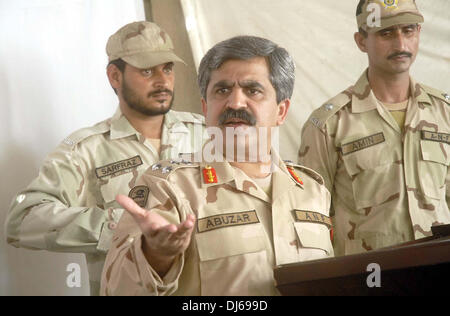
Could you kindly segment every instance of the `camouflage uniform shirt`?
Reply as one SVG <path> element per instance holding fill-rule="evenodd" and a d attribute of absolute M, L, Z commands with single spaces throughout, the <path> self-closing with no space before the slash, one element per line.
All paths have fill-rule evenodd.
<path fill-rule="evenodd" d="M 410 104 L 407 110 L 405 123 L 403 131 L 389 112 L 375 97 L 371 89 L 365 72 L 355 85 L 337 96 L 312 113 L 308 121 L 303 128 L 301 146 L 299 153 L 299 162 L 319 172 L 323 177 L 332 197 L 331 213 L 335 230 L 335 255 L 352 254 L 425 237 L 431 235 L 431 226 L 450 223 L 449 201 L 450 195 L 450 97 L 446 94 L 410 80 Z"/>
<path fill-rule="evenodd" d="M 140 179 L 137 187 L 130 194 L 138 203 L 166 218 L 170 222 L 177 224 L 186 219 L 187 214 L 195 214 L 197 221 L 190 244 L 184 254 L 178 257 L 165 277 L 161 278 L 147 262 L 141 248 L 142 233 L 132 217 L 125 212 L 114 234 L 112 245 L 107 257 L 102 277 L 101 295 L 278 295 L 274 282 L 273 268 L 278 265 L 328 257 L 334 255 L 329 230 L 331 222 L 329 218 L 330 195 L 319 174 L 307 168 L 295 165 L 290 167 L 300 178 L 303 184 L 296 182 L 284 163 L 279 159 L 279 170 L 272 174 L 272 199 L 240 169 L 232 167 L 228 162 L 218 162 L 209 164 L 216 171 L 217 183 L 206 183 L 204 172 L 206 164 L 193 164 L 184 162 L 173 164 L 165 162 L 150 169 Z M 150 192 L 147 199 L 145 192 Z M 143 191 L 136 196 L 135 192 Z"/>
<path fill-rule="evenodd" d="M 110 244 L 113 231 L 123 211 L 114 199 L 118 193 L 127 194 L 134 185 L 137 178 L 152 164 L 161 159 L 177 157 L 179 153 L 192 153 L 202 147 L 203 117 L 193 113 L 170 111 L 165 115 L 161 139 L 160 156 L 146 138 L 136 131 L 119 109 L 113 117 L 88 128 L 78 130 L 62 142 L 45 160 L 37 178 L 13 200 L 6 222 L 7 242 L 14 246 L 32 249 L 42 249 L 59 252 L 85 253 L 89 272 L 91 295 L 98 295 L 99 291 L 101 271 L 104 263 L 105 256 Z M 194 131 L 199 134 L 195 138 Z"/>

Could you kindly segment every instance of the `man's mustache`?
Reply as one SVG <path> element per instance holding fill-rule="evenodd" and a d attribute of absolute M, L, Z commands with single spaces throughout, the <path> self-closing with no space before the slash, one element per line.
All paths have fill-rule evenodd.
<path fill-rule="evenodd" d="M 156 90 L 149 93 L 148 96 L 149 98 L 158 94 L 165 93 L 166 93 L 171 96 L 173 96 L 173 91 L 172 91 L 168 89 L 158 89 L 160 90 Z"/>
<path fill-rule="evenodd" d="M 406 52 L 397 52 L 395 53 L 394 53 L 388 56 L 388 59 L 392 59 L 400 56 L 405 56 L 410 58 L 412 57 L 412 53 Z"/>
<path fill-rule="evenodd" d="M 218 122 L 219 126 L 225 125 L 224 124 L 224 123 L 231 119 L 238 119 L 243 121 L 249 125 L 251 126 L 255 126 L 256 124 L 256 120 L 254 116 L 243 109 L 238 110 L 234 110 L 229 108 L 223 112 L 220 116 Z"/>

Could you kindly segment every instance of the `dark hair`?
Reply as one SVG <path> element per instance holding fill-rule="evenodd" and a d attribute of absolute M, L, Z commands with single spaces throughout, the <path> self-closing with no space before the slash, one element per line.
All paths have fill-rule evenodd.
<path fill-rule="evenodd" d="M 289 53 L 283 48 L 269 40 L 263 38 L 252 36 L 237 36 L 221 42 L 210 49 L 202 59 L 199 67 L 198 82 L 202 97 L 206 100 L 207 89 L 211 76 L 212 71 L 217 69 L 225 62 L 232 59 L 242 60 L 246 60 L 257 57 L 265 57 L 269 65 L 270 75 L 270 81 L 276 92 L 278 103 L 286 99 L 290 99 L 292 95 L 295 79 L 295 65 L 293 60 Z"/>
<path fill-rule="evenodd" d="M 120 59 L 116 59 L 109 62 L 107 66 L 111 65 L 112 64 L 116 66 L 120 71 L 122 74 L 124 71 L 126 66 L 126 62 L 119 58 Z"/>
<path fill-rule="evenodd" d="M 366 37 L 367 39 L 368 35 L 367 31 L 366 31 L 361 28 L 359 28 L 358 31 L 365 39 Z"/>
<path fill-rule="evenodd" d="M 124 73 L 126 65 L 126 62 L 119 58 L 120 59 L 117 59 L 113 60 L 108 63 L 107 67 L 109 67 L 111 64 L 116 66 L 122 74 Z M 113 89 L 117 96 L 117 91 L 114 87 Z"/>

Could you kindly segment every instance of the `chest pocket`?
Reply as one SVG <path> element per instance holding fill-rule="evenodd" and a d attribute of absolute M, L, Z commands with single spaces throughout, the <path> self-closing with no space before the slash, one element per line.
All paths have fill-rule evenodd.
<path fill-rule="evenodd" d="M 445 181 L 450 163 L 450 145 L 443 142 L 424 140 L 420 140 L 422 161 L 419 161 L 419 179 L 421 190 L 427 196 L 436 199 L 445 199 L 445 193 L 446 185 Z"/>
<path fill-rule="evenodd" d="M 353 197 L 357 208 L 360 209 L 381 204 L 387 200 L 393 193 L 398 191 L 399 175 L 401 172 L 401 164 L 396 164 L 395 161 L 399 161 L 402 156 L 401 151 L 401 146 L 389 146 L 385 139 L 384 134 L 381 132 L 371 136 L 348 141 L 343 141 L 341 146 L 343 163 L 348 174 L 351 178 Z"/>
<path fill-rule="evenodd" d="M 246 225 L 223 227 L 208 231 L 195 234 L 196 247 L 199 255 L 199 260 L 201 287 L 201 295 L 274 295 L 273 276 L 272 267 L 269 262 L 264 241 L 265 237 L 265 233 L 261 223 L 255 223 Z"/>
<path fill-rule="evenodd" d="M 264 230 L 261 223 L 256 223 L 240 225 L 234 225 L 231 223 L 232 219 L 227 219 L 231 226 L 218 227 L 207 231 L 197 232 L 195 236 L 197 244 L 200 261 L 206 261 L 239 255 L 248 253 L 261 251 L 265 249 L 264 238 Z M 225 214 L 219 217 L 219 216 L 203 219 L 199 219 L 198 229 L 200 228 L 202 220 L 212 220 L 219 219 L 223 222 L 227 215 Z"/>

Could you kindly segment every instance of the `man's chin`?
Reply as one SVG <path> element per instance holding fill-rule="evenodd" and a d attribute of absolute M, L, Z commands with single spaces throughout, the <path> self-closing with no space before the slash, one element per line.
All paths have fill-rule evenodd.
<path fill-rule="evenodd" d="M 129 105 L 130 108 L 144 116 L 155 116 L 164 115 L 171 110 L 172 104 L 160 104 L 156 105 L 145 106 L 141 105 Z"/>

